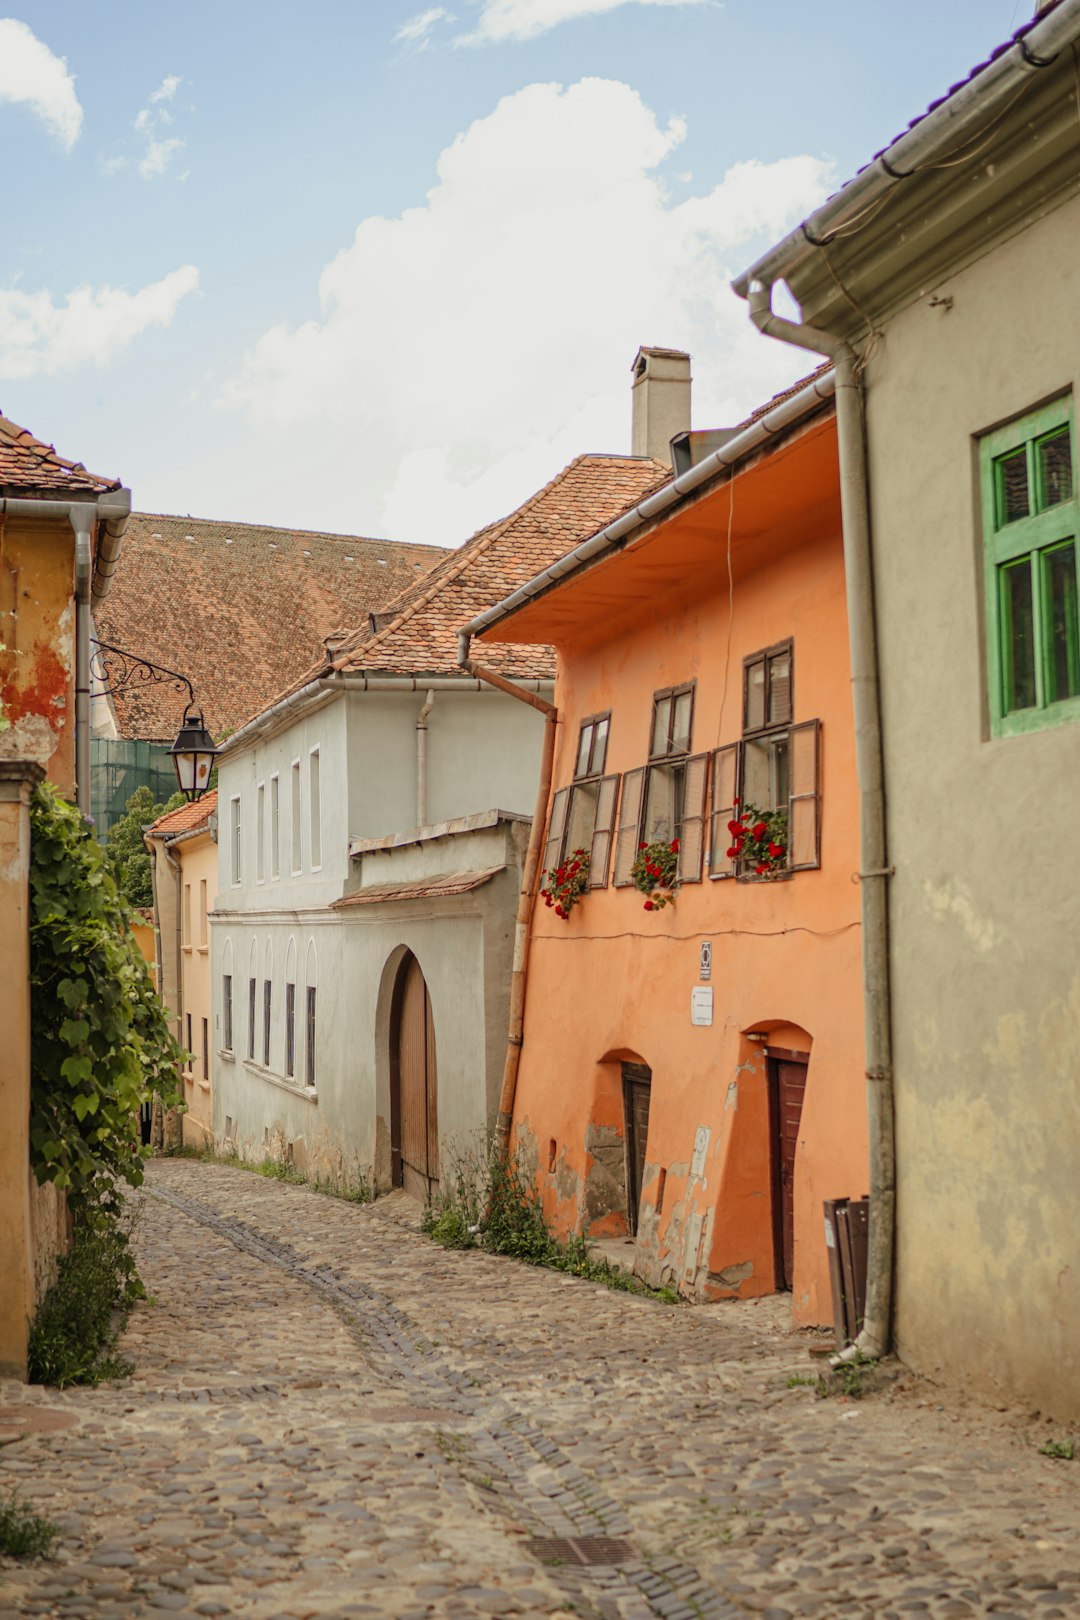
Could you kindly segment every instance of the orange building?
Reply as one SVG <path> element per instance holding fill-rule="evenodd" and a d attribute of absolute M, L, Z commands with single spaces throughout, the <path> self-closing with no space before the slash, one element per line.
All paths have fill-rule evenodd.
<path fill-rule="evenodd" d="M 637 1274 L 707 1300 L 791 1289 L 797 1322 L 829 1322 L 832 1312 L 822 1200 L 864 1195 L 868 1179 L 862 1019 L 858 817 L 832 373 L 825 369 L 727 434 L 684 434 L 675 441 L 676 479 L 467 627 L 480 661 L 486 641 L 555 644 L 559 723 L 543 871 L 568 874 L 577 850 L 588 854 L 586 889 L 564 918 L 540 896 L 531 927 L 523 1041 L 513 1115 L 514 1140 L 534 1170 L 555 1229 L 629 1241 Z M 661 881 L 633 875 L 645 845 L 654 870 L 678 866 L 673 902 Z"/>

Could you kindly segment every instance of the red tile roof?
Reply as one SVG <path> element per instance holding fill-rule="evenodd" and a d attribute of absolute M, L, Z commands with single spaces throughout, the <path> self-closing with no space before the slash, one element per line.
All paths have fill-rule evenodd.
<path fill-rule="evenodd" d="M 199 800 L 182 805 L 158 818 L 147 830 L 153 835 L 160 837 L 173 836 L 182 832 L 189 832 L 206 825 L 217 808 L 217 789 L 203 795 Z"/>
<path fill-rule="evenodd" d="M 322 638 L 342 624 L 367 623 L 367 614 L 389 604 L 447 554 L 443 548 L 209 520 L 135 513 L 128 522 L 119 564 L 108 598 L 94 609 L 99 639 L 189 676 L 211 732 L 218 738 L 270 703 L 279 691 L 309 666 Z M 183 713 L 184 696 L 167 685 L 131 685 L 112 697 L 122 738 L 172 741 Z"/>
<path fill-rule="evenodd" d="M 59 492 L 70 495 L 96 494 L 121 488 L 120 480 L 99 477 L 90 473 L 81 463 L 69 461 L 59 455 L 53 446 L 44 443 L 6 417 L 0 415 L 0 493 L 16 497 L 33 497 L 40 493 L 48 499 Z"/>

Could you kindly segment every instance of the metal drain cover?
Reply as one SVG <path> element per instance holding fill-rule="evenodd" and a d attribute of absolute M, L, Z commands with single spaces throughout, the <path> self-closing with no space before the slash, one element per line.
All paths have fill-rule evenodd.
<path fill-rule="evenodd" d="M 532 1538 L 525 1544 L 529 1553 L 540 1562 L 546 1564 L 571 1564 L 579 1566 L 613 1566 L 636 1562 L 636 1555 L 629 1541 L 623 1538 L 604 1535 L 585 1535 L 578 1537 L 556 1537 Z"/>

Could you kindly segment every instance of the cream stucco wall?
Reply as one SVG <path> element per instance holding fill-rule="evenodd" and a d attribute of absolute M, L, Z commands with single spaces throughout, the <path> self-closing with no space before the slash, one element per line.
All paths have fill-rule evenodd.
<path fill-rule="evenodd" d="M 211 1095 L 215 1042 L 210 945 L 209 915 L 215 909 L 218 879 L 218 851 L 208 832 L 192 839 L 178 841 L 171 850 L 181 865 L 182 919 L 190 919 L 185 939 L 182 920 L 183 1022 L 182 1044 L 193 1054 L 183 1073 L 184 1100 L 183 1141 L 188 1146 L 202 1147 L 212 1135 L 212 1108 Z M 203 1039 L 204 1020 L 206 1027 L 205 1063 Z M 203 891 L 207 907 L 203 910 Z"/>
<path fill-rule="evenodd" d="M 1077 1219 L 1077 1169 L 1080 1157 L 1080 919 L 1076 903 L 1080 832 L 1071 789 L 1080 777 L 1080 724 L 1064 724 L 1023 736 L 989 739 L 976 436 L 1080 384 L 1080 202 L 1075 199 L 923 296 L 891 321 L 868 373 L 868 414 L 876 583 L 885 727 L 891 886 L 891 925 L 898 1159 L 897 1337 L 901 1353 L 916 1366 L 1065 1416 L 1080 1417 L 1080 1223 Z M 953 299 L 951 308 L 929 307 L 933 293 Z"/>

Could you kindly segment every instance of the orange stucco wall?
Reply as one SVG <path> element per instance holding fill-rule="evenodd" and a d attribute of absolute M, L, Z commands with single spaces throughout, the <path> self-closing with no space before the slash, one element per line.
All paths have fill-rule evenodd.
<path fill-rule="evenodd" d="M 9 724 L 0 733 L 0 757 L 27 757 L 44 764 L 48 776 L 66 797 L 74 798 L 74 670 L 75 654 L 74 533 L 66 521 L 0 518 L 0 713 Z"/>
<path fill-rule="evenodd" d="M 618 1181 L 624 1129 L 620 1060 L 644 1061 L 652 1070 L 651 1104 L 637 1249 L 638 1272 L 699 1297 L 760 1294 L 776 1287 L 770 1133 L 764 1042 L 810 1053 L 795 1172 L 794 1317 L 799 1322 L 829 1322 L 832 1314 L 822 1200 L 867 1193 L 867 1168 L 858 886 L 858 818 L 840 524 L 836 513 L 792 550 L 761 537 L 736 571 L 731 625 L 722 530 L 713 567 L 695 568 L 688 582 L 620 615 L 617 632 L 560 632 L 557 699 L 561 720 L 552 787 L 570 783 L 581 718 L 612 710 L 607 772 L 623 772 L 645 763 L 653 691 L 696 679 L 692 752 L 735 741 L 740 737 L 743 657 L 792 636 L 794 640 L 794 721 L 821 721 L 821 867 L 779 882 L 710 881 L 683 885 L 673 906 L 647 914 L 636 888 L 590 891 L 565 922 L 538 905 L 531 944 L 523 1047 L 515 1111 L 516 1138 L 536 1166 L 547 1212 L 559 1229 L 607 1236 L 626 1231 L 625 1198 Z M 703 938 L 712 940 L 713 1025 L 691 1026 L 691 1001 Z M 708 1132 L 700 1175 L 691 1175 L 694 1148 Z M 679 545 L 676 525 L 652 542 Z M 634 566 L 629 557 L 614 559 L 611 576 Z"/>

